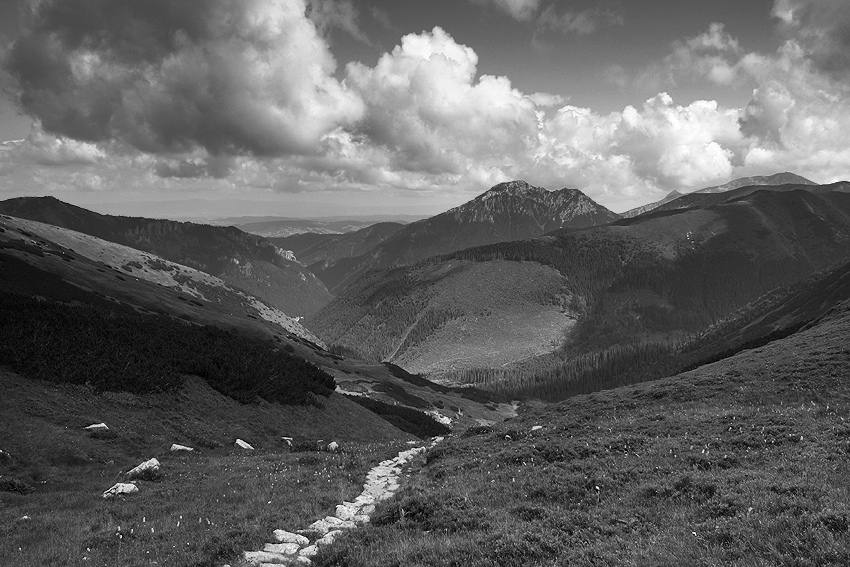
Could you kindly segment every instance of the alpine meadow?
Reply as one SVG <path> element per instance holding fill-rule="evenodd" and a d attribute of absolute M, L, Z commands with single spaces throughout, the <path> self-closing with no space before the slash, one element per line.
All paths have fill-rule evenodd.
<path fill-rule="evenodd" d="M 323 567 L 850 566 L 850 5 L 846 0 L 653 1 L 581 0 L 201 0 L 9 0 L 0 4 L 0 567 L 238 567 L 296 565 Z"/>

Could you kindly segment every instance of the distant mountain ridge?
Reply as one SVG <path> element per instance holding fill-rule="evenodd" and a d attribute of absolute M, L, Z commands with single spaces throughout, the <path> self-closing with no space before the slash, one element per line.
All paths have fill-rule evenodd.
<path fill-rule="evenodd" d="M 335 294 L 370 270 L 416 262 L 430 257 L 488 244 L 533 238 L 558 229 L 580 229 L 609 223 L 620 218 L 617 214 L 596 203 L 579 190 L 565 189 L 551 191 L 531 185 L 524 181 L 513 181 L 499 184 L 470 201 L 433 217 L 406 225 L 369 252 L 360 256 L 320 262 L 309 266 Z"/>
<path fill-rule="evenodd" d="M 684 196 L 698 194 L 716 194 L 730 191 L 745 187 L 793 185 L 798 186 L 815 186 L 819 184 L 791 172 L 783 172 L 770 175 L 737 178 L 722 185 L 709 187 L 686 193 L 682 193 L 675 190 L 671 192 L 661 200 L 634 208 L 621 214 L 625 218 L 631 218 L 659 208 Z"/>
<path fill-rule="evenodd" d="M 789 172 L 783 172 L 770 175 L 738 178 L 722 185 L 704 188 L 691 193 L 720 193 L 748 186 L 769 186 L 795 184 L 796 185 L 817 185 L 817 183 L 796 174 Z"/>
<path fill-rule="evenodd" d="M 309 270 L 288 258 L 286 252 L 259 236 L 246 233 L 234 227 L 218 227 L 177 221 L 103 215 L 66 203 L 52 197 L 22 197 L 0 202 L 0 213 L 63 227 L 160 256 L 164 258 L 214 275 L 294 317 L 310 315 L 327 303 L 332 297 L 325 287 Z"/>
<path fill-rule="evenodd" d="M 788 191 L 761 189 L 748 193 L 700 194 L 700 198 L 726 198 L 724 202 L 648 214 L 582 230 L 559 230 L 535 239 L 499 243 L 455 252 L 412 265 L 375 272 L 352 285 L 308 321 L 308 326 L 329 344 L 337 344 L 389 359 L 409 370 L 435 377 L 450 372 L 526 364 L 528 356 L 564 348 L 566 358 L 640 341 L 668 341 L 697 332 L 773 288 L 794 283 L 818 270 L 850 257 L 850 194 L 832 191 L 817 193 L 790 186 Z M 513 287 L 514 291 L 506 295 L 499 290 Z"/>

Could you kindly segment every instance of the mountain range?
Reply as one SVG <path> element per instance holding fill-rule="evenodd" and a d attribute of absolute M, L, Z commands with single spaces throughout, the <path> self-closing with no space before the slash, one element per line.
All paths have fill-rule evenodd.
<path fill-rule="evenodd" d="M 473 248 L 362 276 L 306 323 L 324 340 L 437 378 L 482 368 L 520 368 L 547 355 L 563 359 L 634 342 L 678 340 L 695 333 L 775 287 L 789 284 L 850 256 L 850 194 L 815 185 L 816 192 L 785 185 L 782 190 L 744 188 L 725 193 L 699 195 L 710 200 L 707 206 L 658 211 L 596 227 L 555 231 L 537 239 L 508 242 Z"/>
<path fill-rule="evenodd" d="M 294 317 L 310 315 L 327 303 L 332 296 L 315 275 L 293 259 L 283 250 L 275 246 L 262 237 L 247 233 L 233 227 L 222 227 L 166 220 L 102 215 L 63 202 L 51 197 L 24 197 L 0 202 L 0 212 L 7 215 L 51 224 L 158 255 L 163 258 L 214 275 Z"/>
<path fill-rule="evenodd" d="M 368 271 L 416 262 L 436 255 L 445 254 L 476 246 L 537 237 L 557 229 L 577 229 L 604 224 L 616 220 L 619 216 L 591 200 L 579 190 L 567 189 L 552 191 L 533 186 L 522 180 L 499 184 L 469 202 L 433 217 L 408 224 L 365 253 L 357 256 L 319 260 L 308 267 L 336 294 Z"/>

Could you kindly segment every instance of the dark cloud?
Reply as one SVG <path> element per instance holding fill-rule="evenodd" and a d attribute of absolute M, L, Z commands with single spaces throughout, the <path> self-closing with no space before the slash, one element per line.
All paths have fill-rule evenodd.
<path fill-rule="evenodd" d="M 773 15 L 781 20 L 780 29 L 791 39 L 798 42 L 807 50 L 809 58 L 820 69 L 836 78 L 845 80 L 850 79 L 850 3 L 846 0 L 776 0 L 773 10 Z"/>
<path fill-rule="evenodd" d="M 312 152 L 322 135 L 361 116 L 363 103 L 332 77 L 336 65 L 324 41 L 306 16 L 305 0 L 195 0 L 191 2 L 164 0 L 43 0 L 28 15 L 22 32 L 4 57 L 3 66 L 17 84 L 19 105 L 52 133 L 86 141 L 120 140 L 150 153 L 185 152 L 201 145 L 212 155 L 227 154 L 285 155 Z"/>

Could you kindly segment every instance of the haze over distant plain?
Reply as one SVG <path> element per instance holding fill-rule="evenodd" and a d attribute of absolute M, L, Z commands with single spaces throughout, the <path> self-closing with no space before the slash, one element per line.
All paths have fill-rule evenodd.
<path fill-rule="evenodd" d="M 642 1 L 465 0 L 428 2 L 408 0 L 204 0 L 189 4 L 166 1 L 16 0 L 0 4 L 0 198 L 49 194 L 70 202 L 123 214 L 192 216 L 191 203 L 202 202 L 204 216 L 260 215 L 433 214 L 460 204 L 503 180 L 520 179 L 552 189 L 574 186 L 614 212 L 655 201 L 673 189 L 684 191 L 722 183 L 732 178 L 792 171 L 822 184 L 850 177 L 850 4 L 844 0 Z"/>

